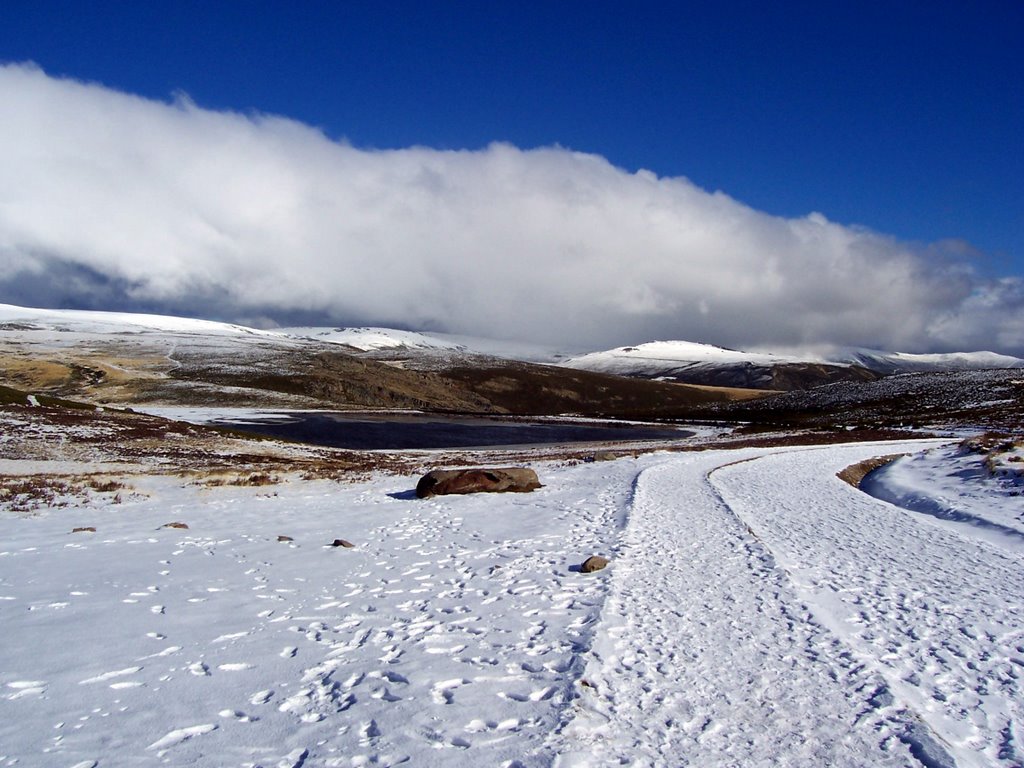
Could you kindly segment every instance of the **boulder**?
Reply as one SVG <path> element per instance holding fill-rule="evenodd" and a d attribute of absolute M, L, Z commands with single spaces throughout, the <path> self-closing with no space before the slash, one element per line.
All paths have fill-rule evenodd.
<path fill-rule="evenodd" d="M 427 498 L 435 495 L 476 493 L 481 492 L 529 492 L 542 487 L 534 470 L 520 467 L 506 468 L 476 468 L 453 470 L 433 470 L 422 477 L 416 487 L 417 498 Z"/>
<path fill-rule="evenodd" d="M 605 568 L 609 563 L 608 559 L 598 555 L 594 555 L 587 558 L 580 566 L 580 571 L 583 573 L 591 573 Z"/>
<path fill-rule="evenodd" d="M 334 540 L 331 546 L 333 547 L 352 548 L 355 546 L 352 542 L 344 539 L 339 538 Z"/>

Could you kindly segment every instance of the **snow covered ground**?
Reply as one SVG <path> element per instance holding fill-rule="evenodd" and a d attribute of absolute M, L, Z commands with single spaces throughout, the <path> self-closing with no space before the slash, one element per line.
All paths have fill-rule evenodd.
<path fill-rule="evenodd" d="M 935 517 L 898 508 L 838 481 L 836 471 L 866 458 L 938 445 L 917 443 L 652 454 L 603 463 L 536 465 L 545 487 L 531 494 L 414 499 L 415 477 L 385 476 L 358 484 L 296 479 L 262 487 L 203 487 L 172 476 L 140 476 L 113 501 L 26 514 L 0 513 L 0 765 L 65 766 L 353 766 L 368 765 L 639 766 L 834 765 L 1012 766 L 1024 763 L 1024 553 L 977 535 L 977 525 L 937 526 Z M 1012 517 L 1020 498 L 993 490 L 981 476 L 943 483 L 942 494 L 969 488 Z M 612 558 L 607 570 L 585 575 L 574 567 L 595 552 Z"/>

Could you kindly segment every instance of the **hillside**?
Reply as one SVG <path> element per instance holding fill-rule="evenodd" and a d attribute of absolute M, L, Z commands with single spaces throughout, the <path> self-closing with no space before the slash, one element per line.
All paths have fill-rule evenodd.
<path fill-rule="evenodd" d="M 779 354 L 733 350 L 711 345 L 680 341 L 660 341 L 587 354 L 568 359 L 562 364 L 574 368 L 644 378 L 654 378 L 679 382 L 789 391 L 807 389 L 825 384 L 844 381 L 855 382 L 872 381 L 888 375 L 913 372 L 931 372 L 1024 367 L 1024 360 L 988 352 L 941 354 L 907 354 L 864 349 L 839 349 L 827 353 Z"/>
<path fill-rule="evenodd" d="M 394 359 L 376 360 L 339 341 L 191 319 L 116 313 L 40 310 L 0 305 L 0 385 L 112 405 L 222 405 L 281 408 L 378 408 L 470 413 L 559 414 L 634 416 L 651 410 L 665 414 L 687 413 L 702 404 L 730 400 L 732 394 L 576 371 L 479 355 L 461 355 L 442 366 L 428 363 L 416 369 Z M 444 353 L 462 350 L 458 344 L 437 345 L 436 349 Z"/>

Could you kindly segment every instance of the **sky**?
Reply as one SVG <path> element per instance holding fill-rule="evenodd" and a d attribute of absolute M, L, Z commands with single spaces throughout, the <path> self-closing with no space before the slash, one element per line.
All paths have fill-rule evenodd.
<path fill-rule="evenodd" d="M 790 2 L 640 3 L 318 2 L 64 2 L 5 0 L 0 15 L 0 302 L 40 306 L 173 312 L 257 324 L 369 324 L 541 341 L 591 349 L 671 337 L 742 347 L 837 344 L 920 351 L 982 348 L 1024 355 L 1024 3 L 1017 0 L 831 3 Z"/>

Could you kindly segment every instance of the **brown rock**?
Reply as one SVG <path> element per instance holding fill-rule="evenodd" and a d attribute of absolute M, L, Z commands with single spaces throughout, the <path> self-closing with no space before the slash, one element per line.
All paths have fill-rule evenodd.
<path fill-rule="evenodd" d="M 583 573 L 591 573 L 603 569 L 609 564 L 609 560 L 601 556 L 594 555 L 587 558 L 580 566 L 580 571 Z"/>
<path fill-rule="evenodd" d="M 277 537 L 277 541 L 280 542 L 289 542 L 293 541 L 293 538 L 289 536 L 285 535 L 278 535 Z"/>
<path fill-rule="evenodd" d="M 187 529 L 189 528 L 188 524 L 181 522 L 171 522 L 160 527 L 164 528 Z"/>
<path fill-rule="evenodd" d="M 422 477 L 416 486 L 416 495 L 420 498 L 427 498 L 434 495 L 463 494 L 482 492 L 529 492 L 542 487 L 534 470 L 519 467 L 507 468 L 477 468 L 454 470 L 433 470 Z"/>
<path fill-rule="evenodd" d="M 331 546 L 334 547 L 353 548 L 355 545 L 347 540 L 338 538 L 334 540 Z"/>
<path fill-rule="evenodd" d="M 72 533 L 87 532 L 95 533 L 97 528 L 90 526 L 87 527 L 77 527 L 72 530 Z"/>

